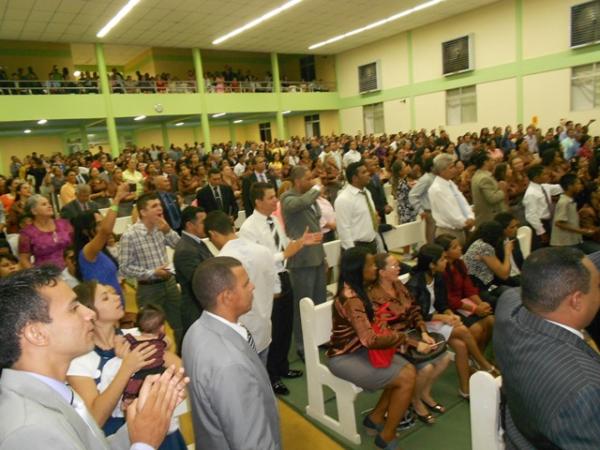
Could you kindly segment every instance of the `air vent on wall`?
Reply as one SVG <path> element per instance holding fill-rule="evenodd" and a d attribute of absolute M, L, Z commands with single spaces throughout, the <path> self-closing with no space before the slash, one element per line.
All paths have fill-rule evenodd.
<path fill-rule="evenodd" d="M 372 92 L 380 90 L 379 73 L 379 62 L 378 61 L 360 66 L 358 68 L 359 93 L 365 93 Z"/>
<path fill-rule="evenodd" d="M 473 41 L 473 35 L 467 35 L 448 41 L 442 43 L 443 73 L 445 76 L 472 70 L 473 70 L 473 53 L 472 49 Z"/>
<path fill-rule="evenodd" d="M 577 5 L 571 6 L 571 48 L 594 44 L 600 42 L 600 0 L 592 1 Z"/>

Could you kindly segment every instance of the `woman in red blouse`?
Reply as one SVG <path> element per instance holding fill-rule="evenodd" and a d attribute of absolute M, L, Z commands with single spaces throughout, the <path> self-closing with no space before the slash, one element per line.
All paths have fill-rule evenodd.
<path fill-rule="evenodd" d="M 473 283 L 468 273 L 465 263 L 461 260 L 462 250 L 460 242 L 451 235 L 444 234 L 435 238 L 435 243 L 444 248 L 447 260 L 446 270 L 443 274 L 447 290 L 447 298 L 450 309 L 461 317 L 463 324 L 468 327 L 470 332 L 477 342 L 479 347 L 483 351 L 492 337 L 494 318 L 492 307 L 488 302 L 482 300 L 481 295 L 485 295 Z"/>

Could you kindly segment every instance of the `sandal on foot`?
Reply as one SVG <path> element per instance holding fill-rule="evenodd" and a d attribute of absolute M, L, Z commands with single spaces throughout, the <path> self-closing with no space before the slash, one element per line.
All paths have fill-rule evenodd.
<path fill-rule="evenodd" d="M 459 387 L 458 392 L 459 396 L 468 401 L 469 401 L 470 397 L 470 394 L 466 393 L 464 393 Z"/>
<path fill-rule="evenodd" d="M 415 414 L 418 419 L 422 422 L 428 425 L 431 425 L 435 423 L 435 418 L 432 414 L 428 413 L 424 415 L 419 414 L 416 410 Z"/>
<path fill-rule="evenodd" d="M 437 413 L 441 414 L 445 413 L 446 409 L 442 404 L 438 403 L 431 405 L 424 401 L 423 402 L 428 409 L 433 412 L 437 412 Z"/>

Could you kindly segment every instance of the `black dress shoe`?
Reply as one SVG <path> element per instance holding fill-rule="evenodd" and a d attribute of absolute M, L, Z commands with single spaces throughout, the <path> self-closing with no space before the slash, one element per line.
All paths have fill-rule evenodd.
<path fill-rule="evenodd" d="M 282 377 L 291 379 L 300 377 L 303 375 L 303 371 L 302 370 L 298 370 L 290 369 L 285 373 L 281 374 Z"/>
<path fill-rule="evenodd" d="M 288 388 L 286 386 L 282 381 L 277 381 L 273 383 L 272 382 L 272 387 L 275 394 L 278 395 L 287 395 L 290 393 Z"/>

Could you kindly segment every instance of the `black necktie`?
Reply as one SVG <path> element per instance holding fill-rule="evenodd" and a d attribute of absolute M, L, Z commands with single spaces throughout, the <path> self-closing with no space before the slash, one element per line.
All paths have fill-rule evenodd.
<path fill-rule="evenodd" d="M 267 219 L 267 223 L 269 227 L 274 239 L 275 245 L 278 251 L 280 250 L 280 238 L 276 228 L 272 217 L 268 215 Z"/>
<path fill-rule="evenodd" d="M 251 333 L 247 327 L 243 325 L 241 326 L 246 330 L 247 334 L 247 342 L 250 347 L 256 352 L 258 353 L 257 350 L 254 339 L 253 338 Z"/>

